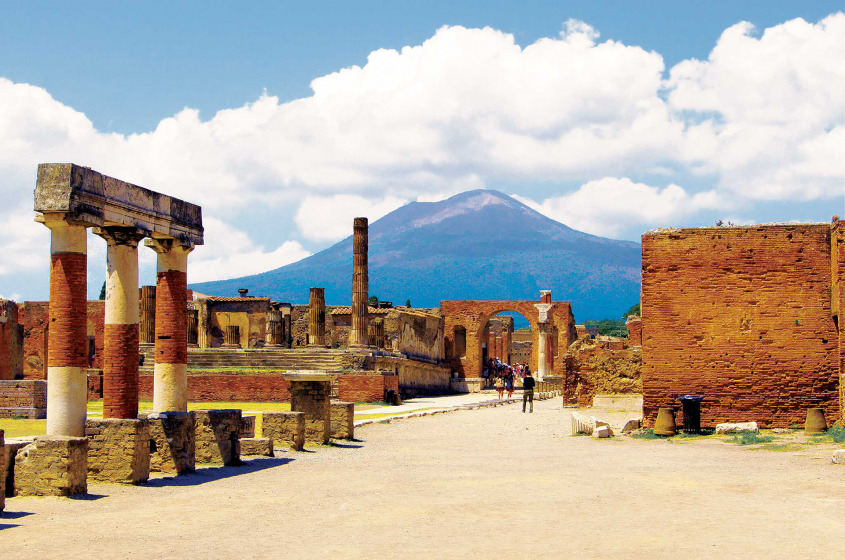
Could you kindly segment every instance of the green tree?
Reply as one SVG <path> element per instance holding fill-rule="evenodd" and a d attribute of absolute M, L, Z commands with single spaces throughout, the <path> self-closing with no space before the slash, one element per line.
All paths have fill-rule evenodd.
<path fill-rule="evenodd" d="M 99 300 L 105 300 L 106 294 L 106 281 L 104 281 L 102 285 L 99 297 Z"/>
<path fill-rule="evenodd" d="M 373 295 L 369 297 L 368 301 L 368 305 L 372 307 L 378 307 L 379 302 L 379 298 L 375 295 Z"/>
<path fill-rule="evenodd" d="M 641 316 L 641 307 L 639 302 L 627 310 L 622 316 L 623 319 L 626 319 L 627 317 L 632 315 Z"/>
<path fill-rule="evenodd" d="M 405 306 L 409 308 L 411 308 L 411 303 L 410 299 L 407 299 Z"/>

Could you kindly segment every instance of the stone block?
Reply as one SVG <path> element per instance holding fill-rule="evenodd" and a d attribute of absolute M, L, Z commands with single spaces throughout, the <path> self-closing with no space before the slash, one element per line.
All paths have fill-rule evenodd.
<path fill-rule="evenodd" d="M 330 404 L 331 382 L 327 380 L 291 380 L 291 411 L 305 413 L 305 442 L 317 445 L 323 445 L 329 442 L 331 434 L 331 409 Z"/>
<path fill-rule="evenodd" d="M 256 416 L 242 416 L 240 435 L 240 439 L 250 438 L 254 438 L 255 436 Z"/>
<path fill-rule="evenodd" d="M 150 470 L 154 472 L 174 473 L 193 472 L 195 468 L 195 445 L 196 417 L 194 412 L 164 412 L 147 414 L 150 443 Z"/>
<path fill-rule="evenodd" d="M 42 419 L 46 418 L 47 385 L 45 380 L 0 380 L 0 418 L 8 418 L 23 417 L 31 419 Z"/>
<path fill-rule="evenodd" d="M 354 439 L 354 403 L 337 401 L 331 401 L 331 437 L 337 439 Z"/>
<path fill-rule="evenodd" d="M 129 419 L 107 418 L 105 419 L 86 419 L 85 432 L 89 441 L 88 450 L 88 473 L 92 480 L 137 484 L 148 480 L 150 469 L 150 440 L 147 419 Z"/>
<path fill-rule="evenodd" d="M 592 433 L 592 437 L 596 439 L 607 438 L 613 437 L 613 432 L 609 426 L 603 425 L 604 426 L 599 426 L 594 429 Z"/>
<path fill-rule="evenodd" d="M 637 418 L 635 419 L 628 420 L 625 424 L 622 429 L 622 433 L 626 433 L 631 432 L 638 429 L 642 426 L 642 418 Z"/>
<path fill-rule="evenodd" d="M 838 450 L 834 451 L 832 458 L 832 463 L 837 464 L 841 464 L 845 465 L 845 449 L 841 449 L 843 450 Z"/>
<path fill-rule="evenodd" d="M 745 432 L 758 432 L 758 426 L 756 422 L 744 422 L 742 423 L 725 423 L 717 424 L 716 429 L 716 434 L 727 434 Z"/>
<path fill-rule="evenodd" d="M 196 463 L 222 463 L 226 465 L 240 465 L 240 443 L 239 436 L 241 428 L 241 410 L 235 409 L 222 409 L 220 410 L 206 410 L 196 411 L 195 445 Z"/>
<path fill-rule="evenodd" d="M 88 437 L 38 436 L 35 441 L 19 450 L 15 459 L 15 495 L 24 496 L 67 496 L 87 493 L 87 459 Z"/>
<path fill-rule="evenodd" d="M 241 438 L 240 443 L 241 455 L 246 456 L 248 455 L 273 457 L 273 440 L 270 438 Z"/>
<path fill-rule="evenodd" d="M 305 441 L 305 414 L 302 412 L 264 412 L 262 415 L 262 436 L 266 438 L 271 438 L 275 444 L 283 447 L 287 447 L 292 450 L 298 451 L 302 449 Z"/>
<path fill-rule="evenodd" d="M 0 492 L 4 493 L 6 497 L 13 497 L 15 494 L 14 488 L 15 458 L 19 450 L 34 442 L 36 436 L 28 436 L 26 437 L 14 438 L 6 439 L 4 447 L 5 449 L 3 460 L 6 462 L 0 462 L 0 469 L 4 470 L 5 474 L 5 487 L 0 487 Z"/>

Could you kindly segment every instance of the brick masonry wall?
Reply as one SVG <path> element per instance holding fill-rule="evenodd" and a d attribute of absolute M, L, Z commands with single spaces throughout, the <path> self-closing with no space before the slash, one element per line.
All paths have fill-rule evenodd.
<path fill-rule="evenodd" d="M 338 397 L 341 401 L 352 402 L 376 402 L 384 400 L 384 392 L 389 389 L 399 391 L 399 377 L 395 375 L 385 375 L 375 374 L 373 375 L 344 375 L 339 378 L 338 383 Z"/>
<path fill-rule="evenodd" d="M 194 402 L 227 401 L 249 401 L 282 402 L 290 401 L 290 383 L 280 375 L 188 375 L 188 400 Z M 141 400 L 151 400 L 153 395 L 153 375 L 140 375 L 139 380 L 139 394 Z"/>
<path fill-rule="evenodd" d="M 702 405 L 702 426 L 712 426 L 720 422 L 756 421 L 764 427 L 787 427 L 793 424 L 803 425 L 807 408 L 824 407 L 829 423 L 840 418 L 839 387 L 839 365 L 835 359 L 838 335 L 831 311 L 831 226 L 806 224 L 669 230 L 649 233 L 643 236 L 642 307 L 644 422 L 652 426 L 659 406 L 679 407 L 678 396 L 685 394 L 705 395 Z"/>
<path fill-rule="evenodd" d="M 641 317 L 635 316 L 629 316 L 626 321 L 626 326 L 628 330 L 628 344 L 631 346 L 642 346 L 642 321 Z"/>
<path fill-rule="evenodd" d="M 37 380 L 8 380 L 4 381 L 0 381 L 0 408 L 46 408 L 47 394 L 47 387 L 45 381 Z"/>

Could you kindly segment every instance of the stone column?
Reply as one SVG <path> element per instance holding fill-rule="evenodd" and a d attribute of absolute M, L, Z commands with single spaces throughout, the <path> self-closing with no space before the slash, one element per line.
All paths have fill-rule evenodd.
<path fill-rule="evenodd" d="M 270 309 L 267 313 L 265 345 L 267 347 L 281 347 L 284 342 L 284 319 L 280 310 Z"/>
<path fill-rule="evenodd" d="M 190 347 L 197 347 L 199 338 L 199 311 L 196 309 L 189 309 L 187 311 L 187 345 Z"/>
<path fill-rule="evenodd" d="M 325 346 L 325 334 L 326 328 L 325 305 L 324 288 L 315 288 L 310 288 L 309 309 L 309 323 L 308 346 Z"/>
<path fill-rule="evenodd" d="M 210 324 L 208 299 L 204 298 L 199 298 L 194 303 L 198 312 L 198 346 L 201 348 L 209 348 L 210 346 L 209 338 Z"/>
<path fill-rule="evenodd" d="M 354 218 L 353 227 L 353 287 L 351 317 L 351 328 L 349 336 L 349 347 L 362 347 L 367 345 L 368 331 L 368 219 L 363 217 Z"/>
<path fill-rule="evenodd" d="M 538 381 L 543 381 L 545 377 L 553 373 L 549 370 L 550 356 L 550 349 L 548 337 L 549 325 L 548 314 L 552 307 L 550 300 L 551 296 L 549 291 L 541 291 L 541 304 L 534 304 L 538 311 L 538 354 L 537 375 Z"/>
<path fill-rule="evenodd" d="M 240 339 L 240 331 L 239 326 L 235 325 L 230 325 L 225 327 L 224 332 L 224 343 L 221 347 L 228 348 L 241 348 Z"/>
<path fill-rule="evenodd" d="M 68 222 L 63 214 L 44 214 L 44 223 L 51 231 L 50 301 L 47 369 L 48 389 L 46 432 L 48 436 L 84 436 L 87 411 L 87 242 L 86 227 Z"/>
<path fill-rule="evenodd" d="M 153 412 L 187 411 L 187 363 L 188 359 L 187 344 L 187 263 L 188 255 L 193 247 L 181 245 L 175 239 L 150 239 L 145 244 L 157 253 L 156 323 Z"/>
<path fill-rule="evenodd" d="M 372 345 L 378 348 L 385 348 L 384 321 L 382 318 L 375 318 L 370 324 L 370 336 L 372 341 Z"/>
<path fill-rule="evenodd" d="M 292 344 L 292 339 L 291 316 L 290 311 L 283 315 L 284 319 L 284 344 L 286 348 L 291 348 Z"/>
<path fill-rule="evenodd" d="M 107 270 L 104 331 L 103 408 L 103 418 L 137 419 L 138 413 L 139 319 L 138 257 L 137 244 L 146 235 L 134 228 L 120 227 L 95 228 L 94 232 L 107 241 Z"/>
<path fill-rule="evenodd" d="M 139 343 L 142 345 L 155 345 L 155 308 L 156 300 L 155 293 L 156 289 L 155 286 L 143 286 L 141 289 L 140 314 L 139 320 L 140 328 L 140 336 Z"/>

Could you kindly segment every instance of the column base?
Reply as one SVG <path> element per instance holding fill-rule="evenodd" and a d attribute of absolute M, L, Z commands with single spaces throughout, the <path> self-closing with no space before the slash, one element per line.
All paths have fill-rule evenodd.
<path fill-rule="evenodd" d="M 302 451 L 305 440 L 305 412 L 264 412 L 262 415 L 262 436 L 273 440 L 275 444 L 282 447 L 286 447 L 293 451 Z"/>
<path fill-rule="evenodd" d="M 195 411 L 196 417 L 195 439 L 196 443 L 196 463 L 220 463 L 231 466 L 241 464 L 240 457 L 240 445 L 239 436 L 241 428 L 241 410 L 235 409 L 226 409 L 222 410 L 209 410 Z"/>
<path fill-rule="evenodd" d="M 52 436 L 38 436 L 34 442 L 20 449 L 15 458 L 15 496 L 67 496 L 87 493 L 87 463 L 88 439 L 84 437 Z"/>
<path fill-rule="evenodd" d="M 91 479 L 100 481 L 136 484 L 149 480 L 150 467 L 150 439 L 147 419 L 125 419 L 109 418 L 107 419 L 90 419 L 86 421 L 86 436 L 88 440 L 88 472 Z"/>
<path fill-rule="evenodd" d="M 150 471 L 155 472 L 174 473 L 179 474 L 195 471 L 195 440 L 196 418 L 194 412 L 164 412 L 148 414 L 150 445 Z"/>

